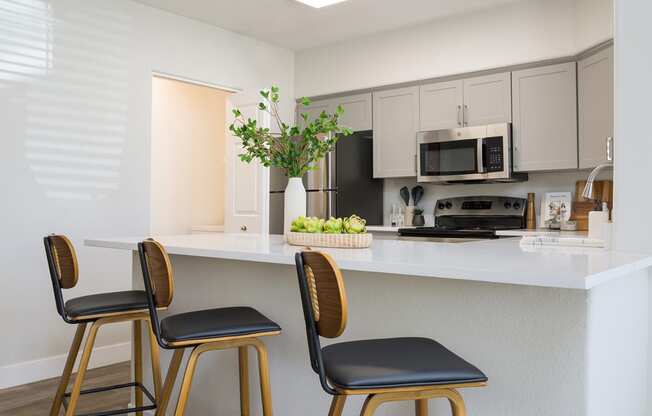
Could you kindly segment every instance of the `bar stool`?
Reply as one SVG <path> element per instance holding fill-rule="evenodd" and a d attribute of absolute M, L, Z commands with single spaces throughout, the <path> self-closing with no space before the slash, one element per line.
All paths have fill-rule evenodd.
<path fill-rule="evenodd" d="M 271 390 L 269 376 L 267 350 L 260 337 L 278 335 L 281 331 L 281 327 L 251 307 L 233 307 L 210 309 L 172 315 L 159 321 L 157 307 L 167 307 L 173 300 L 173 272 L 168 254 L 159 242 L 149 239 L 138 244 L 139 253 L 153 331 L 161 348 L 174 350 L 156 413 L 161 416 L 165 414 L 178 371 L 186 348 L 192 349 L 184 374 L 175 412 L 175 416 L 184 415 L 193 378 L 199 356 L 208 351 L 238 348 L 239 356 L 239 374 L 241 415 L 249 416 L 249 392 L 247 347 L 252 346 L 257 350 L 262 404 L 264 416 L 272 416 Z"/>
<path fill-rule="evenodd" d="M 446 398 L 450 402 L 453 416 L 466 416 L 465 404 L 459 392 L 460 388 L 486 386 L 487 378 L 481 371 L 435 341 L 427 338 L 391 338 L 337 343 L 321 348 L 320 337 L 337 338 L 345 331 L 347 317 L 347 301 L 343 278 L 340 270 L 329 255 L 315 251 L 297 253 L 295 258 L 307 334 L 308 345 L 312 369 L 317 373 L 323 389 L 333 397 L 328 416 L 340 416 L 348 395 L 367 395 L 360 416 L 371 416 L 381 403 L 400 401 L 415 401 L 417 416 L 428 416 L 428 400 L 432 398 Z"/>
<path fill-rule="evenodd" d="M 91 416 L 99 416 L 135 413 L 140 416 L 143 411 L 155 409 L 161 386 L 158 345 L 152 333 L 149 319 L 147 297 L 145 291 L 129 291 L 95 294 L 71 299 L 64 303 L 62 289 L 69 289 L 75 287 L 78 281 L 79 271 L 76 252 L 70 240 L 65 235 L 51 235 L 44 238 L 45 250 L 52 282 L 56 307 L 59 314 L 66 323 L 77 325 L 77 329 L 71 346 L 50 412 L 50 416 L 58 416 L 63 403 L 66 416 L 74 416 L 80 395 L 90 394 L 125 388 L 135 388 L 135 407 L 94 413 Z M 103 387 L 86 390 L 81 389 L 99 328 L 104 325 L 119 322 L 133 322 L 134 368 L 134 382 Z M 153 379 L 155 394 L 151 394 L 142 383 L 142 353 L 141 324 L 144 321 L 150 329 L 150 342 Z M 65 393 L 87 326 L 91 324 L 71 393 Z M 143 393 L 151 401 L 151 405 L 143 405 Z"/>

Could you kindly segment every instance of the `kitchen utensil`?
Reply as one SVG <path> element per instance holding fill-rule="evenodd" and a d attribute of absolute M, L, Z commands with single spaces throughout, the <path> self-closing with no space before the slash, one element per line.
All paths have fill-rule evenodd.
<path fill-rule="evenodd" d="M 422 198 L 424 194 L 424 189 L 422 186 L 418 185 L 413 188 L 411 193 L 414 205 L 414 206 L 418 206 L 418 204 Z"/>
<path fill-rule="evenodd" d="M 410 197 L 410 193 L 407 187 L 406 188 L 405 186 L 400 189 L 400 195 L 404 202 L 406 206 L 409 206 Z"/>

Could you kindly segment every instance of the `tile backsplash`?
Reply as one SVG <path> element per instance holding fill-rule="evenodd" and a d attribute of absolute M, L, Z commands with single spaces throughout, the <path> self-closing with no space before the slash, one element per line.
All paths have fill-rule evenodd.
<path fill-rule="evenodd" d="M 425 183 L 421 184 L 425 191 L 424 196 L 419 205 L 423 208 L 426 221 L 426 225 L 432 225 L 434 221 L 434 209 L 437 199 L 461 196 L 497 195 L 527 198 L 527 192 L 534 192 L 536 196 L 537 215 L 539 215 L 541 200 L 544 193 L 557 191 L 570 192 L 574 194 L 576 181 L 586 180 L 591 170 L 580 170 L 582 171 L 558 172 L 530 173 L 528 182 L 488 184 L 434 185 Z M 390 222 L 390 216 L 393 204 L 404 209 L 405 206 L 399 194 L 400 187 L 406 186 L 410 189 L 417 185 L 416 178 L 393 178 L 384 180 L 384 222 L 387 226 Z M 603 172 L 598 179 L 611 179 L 611 172 Z"/>

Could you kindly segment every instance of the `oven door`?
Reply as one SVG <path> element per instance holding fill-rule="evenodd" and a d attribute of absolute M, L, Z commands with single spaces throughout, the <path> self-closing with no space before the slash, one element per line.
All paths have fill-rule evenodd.
<path fill-rule="evenodd" d="M 504 179 L 508 179 L 511 173 L 510 140 L 508 125 L 480 126 L 456 129 L 422 132 L 417 134 L 417 178 L 419 182 L 444 183 Z"/>

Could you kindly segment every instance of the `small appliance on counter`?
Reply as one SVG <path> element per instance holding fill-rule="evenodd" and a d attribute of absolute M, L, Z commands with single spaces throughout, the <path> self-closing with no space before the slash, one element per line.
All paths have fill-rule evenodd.
<path fill-rule="evenodd" d="M 435 227 L 399 228 L 399 239 L 406 240 L 445 242 L 463 242 L 475 240 L 498 238 L 496 231 L 501 230 L 521 229 L 526 226 L 527 200 L 522 198 L 495 196 L 471 196 L 442 199 L 437 201 L 434 212 L 435 218 Z"/>

